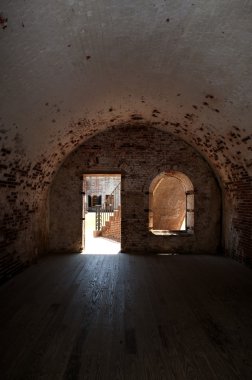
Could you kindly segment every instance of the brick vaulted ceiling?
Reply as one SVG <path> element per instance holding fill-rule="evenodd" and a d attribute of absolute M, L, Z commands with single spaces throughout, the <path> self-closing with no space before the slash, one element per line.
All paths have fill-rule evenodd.
<path fill-rule="evenodd" d="M 123 124 L 150 125 L 175 134 L 196 148 L 208 161 L 223 183 L 232 182 L 240 171 L 251 176 L 252 168 L 251 127 L 252 71 L 252 2 L 248 0 L 133 0 L 82 0 L 32 0 L 0 0 L 0 128 L 4 169 L 9 170 L 9 163 L 14 162 L 11 167 L 12 173 L 18 165 L 33 180 L 50 182 L 51 176 L 65 157 L 87 138 L 107 128 Z"/>
<path fill-rule="evenodd" d="M 8 142 L 35 162 L 43 155 L 58 151 L 58 143 L 72 142 L 79 143 L 87 136 L 108 126 L 134 121 L 151 123 L 168 131 L 174 132 L 199 149 L 213 164 L 227 158 L 244 166 L 247 170 L 251 169 L 251 152 L 248 148 L 248 139 L 251 132 L 252 66 L 252 1 L 236 0 L 187 1 L 183 0 L 128 1 L 122 0 L 94 1 L 58 0 L 12 1 L 2 0 L 0 30 L 1 58 L 0 62 L 1 78 L 0 105 L 1 131 L 8 133 Z"/>

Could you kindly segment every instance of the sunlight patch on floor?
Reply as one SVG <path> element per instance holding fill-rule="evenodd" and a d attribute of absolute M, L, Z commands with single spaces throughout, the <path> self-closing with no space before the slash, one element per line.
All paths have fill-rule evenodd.
<path fill-rule="evenodd" d="M 85 226 L 86 230 L 85 237 L 85 248 L 82 252 L 82 254 L 107 254 L 114 255 L 119 253 L 121 248 L 121 244 L 120 243 L 110 239 L 101 237 L 93 237 L 93 232 L 95 225 L 95 214 L 93 213 L 90 213 L 86 214 L 86 222 Z"/>
<path fill-rule="evenodd" d="M 85 248 L 82 252 L 82 254 L 110 254 L 114 255 L 119 253 L 120 251 L 120 243 L 114 241 L 106 238 L 100 237 L 96 237 L 98 238 L 93 238 L 87 239 L 85 244 Z"/>

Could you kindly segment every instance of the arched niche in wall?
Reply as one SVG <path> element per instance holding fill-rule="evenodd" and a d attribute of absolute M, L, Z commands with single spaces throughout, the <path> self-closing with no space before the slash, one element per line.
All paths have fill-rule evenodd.
<path fill-rule="evenodd" d="M 157 235 L 175 234 L 185 232 L 192 234 L 194 229 L 194 189 L 191 180 L 183 173 L 175 171 L 170 171 L 161 173 L 154 178 L 150 186 L 149 204 L 149 228 L 151 232 Z"/>
<path fill-rule="evenodd" d="M 221 193 L 214 175 L 206 161 L 191 147 L 177 137 L 153 128 L 145 128 L 135 129 L 124 127 L 98 134 L 89 140 L 68 157 L 58 171 L 50 190 L 49 209 L 49 226 L 48 249 L 55 252 L 67 251 L 72 252 L 80 251 L 82 246 L 82 173 L 100 173 L 104 171 L 114 173 L 119 169 L 123 171 L 123 189 L 121 193 L 122 233 L 122 252 L 170 252 L 215 254 L 219 252 L 221 232 Z M 165 175 L 178 179 L 186 194 L 188 210 L 186 214 L 187 218 L 187 229 L 175 231 L 167 230 L 156 231 L 152 233 L 148 229 L 150 218 L 150 229 L 153 229 L 153 218 L 152 201 L 153 191 L 160 180 Z M 89 162 L 89 157 L 95 153 L 97 157 L 97 164 L 91 168 Z M 127 155 L 127 168 L 118 167 L 118 162 L 124 162 Z M 97 190 L 95 194 L 102 194 L 102 203 L 110 192 L 101 193 Z M 171 165 L 177 165 L 179 172 L 170 170 Z M 128 141 L 133 142 L 129 155 Z M 111 154 L 111 146 L 115 143 L 113 150 L 117 154 Z M 163 168 L 157 173 L 157 167 Z M 142 138 L 147 133 L 148 138 Z M 195 221 L 193 214 L 193 208 L 195 212 Z M 97 146 L 103 147 L 98 151 Z M 140 149 L 138 141 L 142 144 Z M 168 237 L 164 235 L 177 235 Z"/>

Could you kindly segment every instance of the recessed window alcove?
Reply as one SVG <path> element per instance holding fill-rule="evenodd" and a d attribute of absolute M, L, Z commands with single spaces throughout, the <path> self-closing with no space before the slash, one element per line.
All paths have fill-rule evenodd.
<path fill-rule="evenodd" d="M 149 205 L 149 229 L 153 234 L 158 235 L 193 234 L 194 228 L 194 189 L 191 180 L 183 173 L 175 171 L 171 171 L 167 172 L 164 172 L 155 177 L 150 186 Z"/>

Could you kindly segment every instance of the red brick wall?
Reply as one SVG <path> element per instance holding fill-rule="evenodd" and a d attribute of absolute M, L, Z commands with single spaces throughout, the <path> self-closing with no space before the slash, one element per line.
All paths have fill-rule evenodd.
<path fill-rule="evenodd" d="M 111 216 L 110 221 L 107 222 L 105 227 L 102 228 L 102 236 L 120 242 L 121 240 L 121 211 L 119 206 L 119 209 L 115 211 L 113 216 Z"/>
<path fill-rule="evenodd" d="M 238 261 L 252 267 L 252 180 L 244 170 L 240 170 L 240 175 L 234 181 L 225 183 L 225 187 L 226 201 L 225 199 L 227 213 L 228 217 L 226 218 L 229 223 L 224 226 L 226 254 L 227 255 L 232 257 Z"/>
<path fill-rule="evenodd" d="M 5 281 L 28 266 L 31 263 L 37 260 L 37 256 L 45 252 L 46 246 L 46 189 L 49 183 L 42 169 L 42 164 L 33 165 L 27 161 L 25 157 L 11 151 L 11 149 L 2 149 L 1 154 L 1 168 L 0 184 L 1 195 L 0 204 L 0 283 Z"/>

